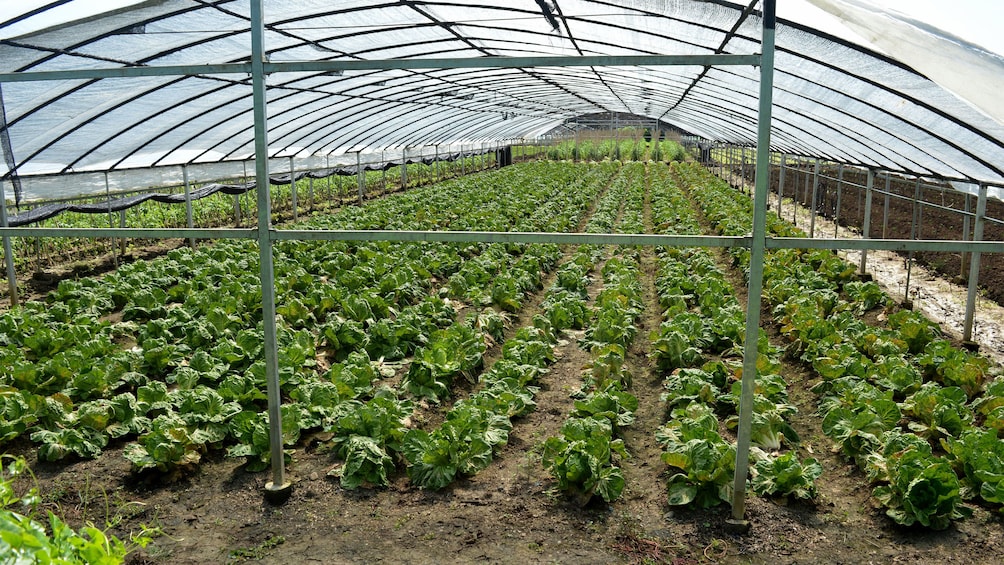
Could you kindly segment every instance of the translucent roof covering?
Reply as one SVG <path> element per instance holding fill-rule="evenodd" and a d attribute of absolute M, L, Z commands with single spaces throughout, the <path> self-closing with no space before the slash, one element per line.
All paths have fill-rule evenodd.
<path fill-rule="evenodd" d="M 249 0 L 153 0 L 145 2 L 65 0 L 49 2 L 20 2 L 0 8 L 1 173 L 8 198 L 15 175 L 30 199 L 105 191 L 105 171 L 112 189 L 177 182 L 182 164 L 208 175 L 237 175 L 254 155 L 251 80 L 246 72 L 191 73 L 186 75 L 17 81 L 21 73 L 129 67 L 247 64 L 251 56 Z M 287 169 L 289 156 L 306 166 L 402 157 L 403 151 L 428 152 L 432 146 L 477 150 L 499 141 L 531 139 L 576 116 L 615 111 L 658 119 L 710 140 L 751 145 L 756 141 L 759 70 L 752 66 L 525 66 L 518 68 L 435 68 L 278 72 L 267 75 L 270 156 Z M 1004 105 L 996 94 L 1004 90 L 1004 62 L 990 32 L 963 39 L 923 21 L 932 13 L 902 13 L 904 3 L 857 0 L 781 0 L 776 40 L 772 150 L 936 178 L 1004 183 Z M 759 3 L 687 0 L 586 1 L 582 0 L 513 0 L 506 3 L 450 0 L 386 2 L 367 0 L 264 0 L 265 46 L 270 62 L 353 61 L 428 58 L 752 54 L 760 51 Z M 1000 29 L 999 8 L 971 21 L 974 30 Z M 947 7 L 964 13 L 967 1 Z"/>

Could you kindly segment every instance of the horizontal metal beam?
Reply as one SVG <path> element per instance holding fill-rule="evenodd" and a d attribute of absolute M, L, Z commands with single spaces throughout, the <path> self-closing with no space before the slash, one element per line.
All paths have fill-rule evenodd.
<path fill-rule="evenodd" d="M 635 234 L 605 234 L 538 232 L 496 232 L 440 231 L 320 230 L 278 230 L 272 232 L 272 239 L 277 240 L 392 241 L 405 242 L 471 242 L 494 243 L 553 243 L 560 244 L 674 246 L 683 247 L 748 247 L 748 237 Z"/>
<path fill-rule="evenodd" d="M 180 228 L 64 228 L 16 227 L 14 228 L 0 228 L 0 235 L 16 237 L 118 238 L 161 239 L 177 238 L 214 239 L 256 239 L 256 229 Z"/>
<path fill-rule="evenodd" d="M 865 250 L 914 251 L 962 252 L 1004 253 L 1004 242 L 980 242 L 945 240 L 912 240 L 890 239 L 845 239 L 823 238 L 767 238 L 767 249 L 819 249 L 842 250 Z"/>
<path fill-rule="evenodd" d="M 152 66 L 128 66 L 108 68 L 79 69 L 51 71 L 0 73 L 0 83 L 60 80 L 81 80 L 111 78 L 166 76 L 237 74 L 249 74 L 251 70 L 251 63 L 231 63 L 229 64 L 203 64 Z"/>
<path fill-rule="evenodd" d="M 309 61 L 266 63 L 265 72 L 310 72 L 409 69 L 486 68 L 572 67 L 607 66 L 744 66 L 757 66 L 762 58 L 759 54 L 707 54 L 703 55 L 640 55 L 560 56 L 485 57 L 363 60 Z"/>
<path fill-rule="evenodd" d="M 506 68 L 617 66 L 678 66 L 682 65 L 703 66 L 726 66 L 759 65 L 760 55 L 709 54 L 705 55 L 662 55 L 495 57 L 350 60 L 276 62 L 264 64 L 264 73 L 297 72 L 327 72 L 402 69 Z M 250 74 L 251 63 L 231 63 L 227 64 L 209 64 L 123 67 L 30 72 L 0 73 L 0 83 L 54 80 L 78 80 L 102 78 L 231 74 Z"/>

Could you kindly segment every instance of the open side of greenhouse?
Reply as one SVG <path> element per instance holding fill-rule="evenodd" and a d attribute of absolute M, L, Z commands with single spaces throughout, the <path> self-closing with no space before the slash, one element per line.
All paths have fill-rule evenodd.
<path fill-rule="evenodd" d="M 259 244 L 272 457 L 268 497 L 290 489 L 283 462 L 272 245 L 282 240 L 356 240 L 610 244 L 749 248 L 751 256 L 732 518 L 743 521 L 765 251 L 773 248 L 971 252 L 966 338 L 970 340 L 981 253 L 1001 253 L 1001 241 L 982 241 L 988 199 L 1004 199 L 1004 62 L 999 47 L 980 44 L 1002 22 L 972 17 L 973 38 L 940 30 L 937 22 L 902 14 L 876 0 L 808 0 L 804 2 L 692 0 L 614 2 L 575 0 L 492 3 L 417 0 L 397 3 L 246 0 L 149 0 L 94 14 L 92 3 L 71 0 L 0 12 L 0 141 L 3 151 L 0 220 L 11 300 L 17 297 L 11 238 L 32 237 L 249 239 Z M 707 236 L 514 232 L 274 229 L 271 218 L 269 188 L 300 176 L 359 175 L 359 198 L 363 198 L 363 172 L 413 163 L 517 152 L 535 145 L 578 140 L 584 116 L 623 114 L 678 128 L 689 147 L 713 169 L 728 163 L 755 178 L 753 231 L 745 236 Z M 913 179 L 971 195 L 976 203 L 964 213 L 974 235 L 957 241 L 775 237 L 766 234 L 771 166 L 781 171 L 780 182 L 803 182 L 793 174 L 796 163 L 814 162 L 817 184 L 821 163 L 866 172 L 864 233 L 869 233 L 871 202 L 889 175 Z M 186 194 L 165 201 L 192 203 L 191 183 L 236 193 L 255 191 L 258 223 L 254 228 L 194 228 L 157 228 L 47 228 L 8 225 L 15 211 L 82 197 L 102 199 L 109 214 L 134 202 L 122 199 L 135 192 L 184 185 Z M 866 252 L 861 255 L 860 274 L 867 273 Z"/>

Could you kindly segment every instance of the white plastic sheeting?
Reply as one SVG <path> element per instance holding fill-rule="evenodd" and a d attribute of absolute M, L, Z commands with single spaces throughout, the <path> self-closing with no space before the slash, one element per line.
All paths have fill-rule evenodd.
<path fill-rule="evenodd" d="M 709 140 L 751 145 L 756 141 L 758 70 L 751 67 L 662 66 L 658 67 L 538 67 L 274 73 L 267 77 L 270 155 L 281 162 L 293 156 L 305 163 L 353 162 L 358 151 L 368 156 L 400 155 L 406 147 L 452 146 L 451 152 L 538 135 L 575 116 L 606 112 L 628 113 L 661 120 Z M 779 22 L 777 40 L 772 150 L 933 177 L 1004 184 L 1004 126 L 983 85 L 1001 80 L 999 56 L 881 6 L 878 0 L 810 0 L 829 19 L 823 29 L 845 31 L 837 38 L 814 27 L 815 17 L 802 22 Z M 447 0 L 392 3 L 363 0 L 265 0 L 265 46 L 271 62 L 295 61 L 518 56 L 751 54 L 760 51 L 758 3 L 744 4 L 713 0 L 551 1 L 548 15 L 535 0 L 492 3 Z M 104 192 L 106 171 L 112 187 L 156 186 L 175 177 L 183 164 L 194 178 L 210 180 L 214 171 L 233 171 L 254 154 L 250 79 L 246 74 L 200 75 L 16 82 L 0 80 L 9 143 L 0 167 L 5 180 L 17 175 L 27 199 Z M 77 20 L 93 1 L 52 2 L 60 12 L 52 28 L 31 25 L 51 11 L 31 2 L 19 11 L 7 5 L 0 10 L 0 74 L 117 67 L 246 63 L 250 56 L 248 0 L 151 0 Z M 925 48 L 952 44 L 951 58 L 965 57 L 964 69 L 944 57 L 922 58 Z M 886 39 L 875 31 L 885 26 L 896 31 Z M 973 21 L 975 29 L 995 25 L 994 21 Z M 12 183 L 3 182 L 8 199 Z"/>

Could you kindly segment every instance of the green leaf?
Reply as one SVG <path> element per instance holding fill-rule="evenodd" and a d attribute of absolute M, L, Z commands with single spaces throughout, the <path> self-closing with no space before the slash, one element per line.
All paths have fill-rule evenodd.
<path fill-rule="evenodd" d="M 341 487 L 348 489 L 354 489 L 365 483 L 382 486 L 386 486 L 388 482 L 388 473 L 392 472 L 394 467 L 393 461 L 384 448 L 376 439 L 364 436 L 351 436 L 346 443 L 343 450 L 345 459 L 345 463 L 338 471 Z"/>

